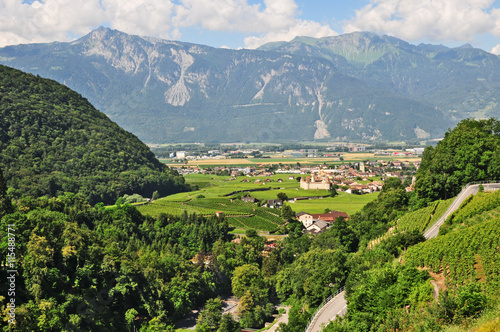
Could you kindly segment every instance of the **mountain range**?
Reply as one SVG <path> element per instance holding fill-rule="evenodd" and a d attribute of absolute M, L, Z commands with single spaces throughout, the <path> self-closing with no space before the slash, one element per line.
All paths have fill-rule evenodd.
<path fill-rule="evenodd" d="M 188 142 L 254 142 L 332 140 L 371 141 L 416 141 L 442 137 L 445 131 L 463 118 L 499 117 L 499 107 L 500 57 L 466 45 L 458 48 L 450 48 L 440 45 L 413 45 L 396 38 L 361 32 L 317 39 L 297 36 L 293 41 L 267 44 L 256 50 L 233 50 L 132 35 L 102 27 L 73 42 L 9 46 L 0 49 L 0 63 L 58 81 L 80 93 L 118 124 L 147 143 Z"/>

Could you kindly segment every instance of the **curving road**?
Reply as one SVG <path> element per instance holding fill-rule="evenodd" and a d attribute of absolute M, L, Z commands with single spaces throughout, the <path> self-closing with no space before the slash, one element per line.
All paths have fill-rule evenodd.
<path fill-rule="evenodd" d="M 305 332 L 314 332 L 321 331 L 324 326 L 328 325 L 329 322 L 333 320 L 338 316 L 343 317 L 347 310 L 347 303 L 345 299 L 345 291 L 342 291 L 328 302 L 319 310 L 315 316 L 313 322 L 309 326 Z"/>
<path fill-rule="evenodd" d="M 345 290 L 333 298 L 321 308 L 315 316 L 312 324 L 308 328 L 305 332 L 318 332 L 331 321 L 335 319 L 338 315 L 342 317 L 347 313 L 347 303 L 345 299 Z M 428 239 L 435 238 L 438 234 L 439 228 L 444 222 L 454 211 L 458 209 L 465 199 L 471 195 L 477 193 L 479 189 L 479 184 L 474 184 L 464 187 L 441 218 L 424 233 L 425 238 Z M 486 191 L 494 191 L 500 189 L 500 183 L 484 183 L 483 186 Z"/>
<path fill-rule="evenodd" d="M 427 239 L 435 238 L 438 234 L 440 226 L 444 223 L 447 218 L 456 210 L 457 210 L 464 201 L 469 196 L 477 193 L 479 189 L 479 184 L 475 184 L 471 185 L 468 185 L 462 189 L 450 206 L 440 219 L 424 233 L 424 237 Z M 484 183 L 483 186 L 485 191 L 492 191 L 500 189 L 500 183 Z"/>

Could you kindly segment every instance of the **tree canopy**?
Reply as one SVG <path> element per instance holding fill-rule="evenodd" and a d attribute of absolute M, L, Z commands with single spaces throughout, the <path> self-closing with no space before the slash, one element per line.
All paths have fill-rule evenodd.
<path fill-rule="evenodd" d="M 482 120 L 464 119 L 455 128 L 447 132 L 443 140 L 439 142 L 435 148 L 427 147 L 424 152 L 419 170 L 417 171 L 415 188 L 418 196 L 427 200 L 447 199 L 456 195 L 460 192 L 462 186 L 470 182 L 500 179 L 500 122 L 494 119 Z"/>
<path fill-rule="evenodd" d="M 157 160 L 148 147 L 132 134 L 124 130 L 96 109 L 82 96 L 57 82 L 28 74 L 0 65 L 0 152 L 0 163 L 3 167 L 4 176 L 11 194 L 15 198 L 24 195 L 35 197 L 45 196 L 54 197 L 66 192 L 81 193 L 93 204 L 99 202 L 114 203 L 118 197 L 128 194 L 139 194 L 150 198 L 155 190 L 164 195 L 186 190 L 183 178 Z"/>

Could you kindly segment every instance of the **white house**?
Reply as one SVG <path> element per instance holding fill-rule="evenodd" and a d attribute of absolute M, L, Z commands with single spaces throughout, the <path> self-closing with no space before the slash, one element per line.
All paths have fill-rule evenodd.
<path fill-rule="evenodd" d="M 319 233 L 325 230 L 327 230 L 326 229 L 328 225 L 325 221 L 317 219 L 315 219 L 314 223 L 307 227 L 306 228 L 307 231 L 310 232 L 315 233 Z"/>

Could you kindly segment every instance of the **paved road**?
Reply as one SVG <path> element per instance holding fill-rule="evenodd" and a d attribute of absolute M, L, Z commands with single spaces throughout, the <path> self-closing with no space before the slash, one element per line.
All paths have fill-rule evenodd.
<path fill-rule="evenodd" d="M 275 332 L 278 328 L 280 323 L 284 323 L 286 324 L 288 323 L 288 319 L 289 311 L 290 307 L 279 306 L 278 309 L 282 308 L 285 309 L 285 313 L 279 317 L 273 325 L 269 328 L 268 332 Z"/>
<path fill-rule="evenodd" d="M 316 315 L 315 319 L 306 332 L 314 332 L 321 331 L 322 327 L 327 325 L 332 320 L 339 316 L 343 317 L 347 311 L 347 303 L 345 299 L 345 290 L 331 300 L 324 306 L 320 310 Z M 424 233 L 425 239 L 435 238 L 439 232 L 439 228 L 444 222 L 455 210 L 459 208 L 463 201 L 469 196 L 478 192 L 479 188 L 479 184 L 466 186 L 453 202 L 445 213 L 429 230 Z M 494 191 L 500 189 L 500 183 L 493 183 L 489 184 L 483 184 L 485 191 Z"/>
<path fill-rule="evenodd" d="M 333 320 L 338 316 L 343 317 L 347 310 L 347 303 L 345 299 L 345 291 L 343 291 L 333 298 L 326 304 L 324 305 L 316 315 L 315 321 L 310 325 L 306 332 L 314 332 L 321 331 L 324 326 L 328 325 L 329 322 Z"/>
<path fill-rule="evenodd" d="M 465 199 L 471 195 L 477 193 L 479 189 L 479 183 L 474 185 L 470 185 L 466 187 L 461 191 L 457 197 L 452 203 L 448 209 L 439 220 L 424 233 L 424 238 L 429 239 L 437 237 L 440 227 L 445 221 L 454 211 L 458 209 Z M 490 184 L 483 184 L 484 190 L 487 191 L 492 191 L 500 189 L 500 183 L 492 183 Z"/>

